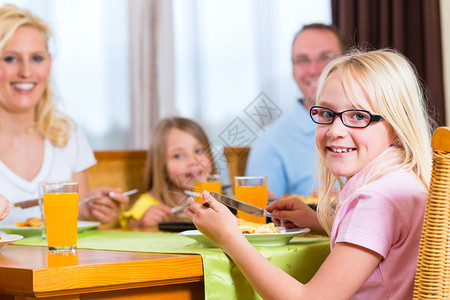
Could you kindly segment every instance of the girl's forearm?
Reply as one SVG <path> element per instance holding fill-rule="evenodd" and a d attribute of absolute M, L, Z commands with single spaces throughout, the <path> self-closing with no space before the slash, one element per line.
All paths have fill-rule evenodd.
<path fill-rule="evenodd" d="M 299 299 L 305 286 L 270 262 L 250 244 L 244 236 L 241 237 L 226 244 L 223 248 L 224 252 L 233 260 L 253 287 L 263 299 Z"/>

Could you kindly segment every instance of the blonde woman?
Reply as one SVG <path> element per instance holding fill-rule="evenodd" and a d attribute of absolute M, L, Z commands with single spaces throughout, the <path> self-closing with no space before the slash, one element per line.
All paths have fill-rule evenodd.
<path fill-rule="evenodd" d="M 57 109 L 50 83 L 50 75 L 52 59 L 48 49 L 48 42 L 51 36 L 51 30 L 42 20 L 27 10 L 21 9 L 13 5 L 7 4 L 0 7 L 0 183 L 0 192 L 13 203 L 38 197 L 38 183 L 48 181 L 79 181 L 79 197 L 81 201 L 88 196 L 104 196 L 99 199 L 90 201 L 80 207 L 80 218 L 108 223 L 115 219 L 120 211 L 120 206 L 128 202 L 128 198 L 122 195 L 119 190 L 114 190 L 106 187 L 90 191 L 85 170 L 96 163 L 93 152 L 84 135 L 74 122 Z M 24 221 L 29 217 L 40 216 L 38 207 L 11 212 L 7 219 Z"/>
<path fill-rule="evenodd" d="M 204 192 L 203 200 L 211 200 L 210 209 L 198 203 L 191 202 L 185 213 L 206 236 L 222 248 L 236 264 L 263 299 L 412 299 L 414 278 L 431 169 L 431 127 L 427 116 L 422 93 L 415 70 L 405 57 L 393 51 L 381 50 L 370 52 L 354 52 L 335 59 L 324 70 L 319 80 L 316 103 L 310 110 L 311 119 L 316 123 L 316 144 L 320 160 L 319 167 L 319 226 L 330 234 L 331 253 L 309 283 L 302 284 L 266 260 L 246 239 L 240 232 L 235 218 L 226 208 Z M 297 226 L 303 222 L 302 212 L 294 198 L 274 202 L 266 208 L 276 218 L 292 221 Z M 345 178 L 336 201 L 330 201 L 334 184 L 341 178 Z"/>
<path fill-rule="evenodd" d="M 178 217 L 171 212 L 171 208 L 180 205 L 186 205 L 186 196 L 183 190 L 193 190 L 194 180 L 204 180 L 215 172 L 216 168 L 211 151 L 208 138 L 201 126 L 192 120 L 180 117 L 170 117 L 161 120 L 153 132 L 151 144 L 148 153 L 148 161 L 145 180 L 148 191 L 139 198 L 129 211 L 123 212 L 120 217 L 121 226 L 130 228 L 154 226 L 161 222 L 174 219 Z"/>

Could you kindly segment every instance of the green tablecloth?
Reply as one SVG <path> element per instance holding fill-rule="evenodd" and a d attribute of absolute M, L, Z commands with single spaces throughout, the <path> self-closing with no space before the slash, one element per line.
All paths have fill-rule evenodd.
<path fill-rule="evenodd" d="M 224 254 L 220 248 L 207 248 L 192 239 L 173 233 L 166 233 L 160 232 L 154 233 L 111 230 L 93 230 L 78 234 L 77 248 L 88 249 L 145 252 L 166 253 L 193 253 L 202 255 L 204 271 L 205 299 L 262 299 L 252 288 L 235 264 Z M 271 247 L 256 247 L 260 252 L 270 261 L 300 281 L 304 283 L 310 280 L 329 253 L 329 238 L 318 238 L 296 237 L 288 245 Z M 46 242 L 39 237 L 28 237 L 13 244 L 26 245 L 45 246 Z"/>

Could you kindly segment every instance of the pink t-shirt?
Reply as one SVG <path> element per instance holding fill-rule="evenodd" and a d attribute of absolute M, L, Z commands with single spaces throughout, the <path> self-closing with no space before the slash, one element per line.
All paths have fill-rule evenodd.
<path fill-rule="evenodd" d="M 361 246 L 377 253 L 383 257 L 380 263 L 369 278 L 351 299 L 373 299 L 412 299 L 415 273 L 425 210 L 428 193 L 425 187 L 416 178 L 413 174 L 405 171 L 397 171 L 386 174 L 375 181 L 361 186 L 360 182 L 373 169 L 366 167 L 351 178 L 345 185 L 339 196 L 339 208 L 334 221 L 331 236 L 331 249 L 336 243 L 345 242 Z"/>

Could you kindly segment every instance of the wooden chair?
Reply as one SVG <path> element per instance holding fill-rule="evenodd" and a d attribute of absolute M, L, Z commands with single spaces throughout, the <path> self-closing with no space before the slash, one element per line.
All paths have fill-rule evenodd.
<path fill-rule="evenodd" d="M 245 171 L 247 159 L 250 149 L 249 147 L 224 147 L 223 151 L 228 163 L 228 168 L 230 184 L 232 193 L 234 193 L 234 176 L 245 176 Z"/>
<path fill-rule="evenodd" d="M 98 163 L 87 170 L 87 174 L 90 188 L 94 188 L 102 186 L 106 186 L 114 188 L 119 188 L 123 191 L 138 189 L 139 193 L 130 197 L 130 199 L 136 197 L 145 190 L 143 179 L 146 162 L 147 150 L 126 150 L 122 151 L 95 151 L 94 153 Z"/>
<path fill-rule="evenodd" d="M 424 225 L 420 244 L 413 299 L 450 299 L 450 127 L 440 127 L 435 132 L 432 139 L 433 157 L 433 166 L 428 200 L 425 215 Z"/>

